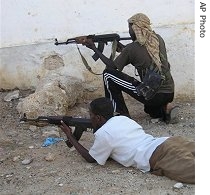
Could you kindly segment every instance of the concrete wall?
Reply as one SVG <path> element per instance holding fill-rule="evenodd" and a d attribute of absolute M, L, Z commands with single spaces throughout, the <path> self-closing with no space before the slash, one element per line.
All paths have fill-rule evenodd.
<path fill-rule="evenodd" d="M 168 53 L 168 57 L 171 64 L 173 74 L 176 86 L 176 95 L 187 96 L 194 97 L 194 1 L 188 0 L 184 1 L 180 0 L 156 0 L 152 1 L 142 0 L 105 0 L 98 1 L 94 0 L 10 0 L 5 1 L 1 0 L 1 44 L 0 53 L 1 57 L 0 68 L 0 89 L 12 89 L 17 87 L 21 89 L 36 87 L 39 79 L 53 69 L 71 75 L 81 78 L 87 83 L 91 82 L 98 86 L 102 86 L 101 76 L 95 76 L 87 72 L 83 65 L 75 45 L 59 46 L 54 46 L 54 39 L 57 38 L 61 41 L 65 41 L 68 38 L 87 34 L 118 33 L 122 36 L 128 36 L 128 30 L 127 19 L 136 13 L 141 12 L 149 16 L 151 20 L 153 29 L 163 37 L 165 41 Z M 91 57 L 92 51 L 80 45 L 81 51 L 91 65 L 94 72 L 102 72 L 104 66 L 99 59 L 96 63 Z M 105 50 L 105 54 L 109 56 L 110 50 L 110 43 Z M 125 70 L 133 73 L 134 69 L 130 66 Z"/>

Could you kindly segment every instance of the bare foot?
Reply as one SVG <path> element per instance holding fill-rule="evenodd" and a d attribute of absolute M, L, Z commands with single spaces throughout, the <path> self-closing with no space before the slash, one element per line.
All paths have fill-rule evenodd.
<path fill-rule="evenodd" d="M 167 124 L 172 123 L 170 124 L 177 123 L 178 121 L 178 116 L 177 118 L 178 112 L 178 106 L 174 106 L 172 103 L 168 103 L 166 106 L 165 115 L 165 121 Z"/>

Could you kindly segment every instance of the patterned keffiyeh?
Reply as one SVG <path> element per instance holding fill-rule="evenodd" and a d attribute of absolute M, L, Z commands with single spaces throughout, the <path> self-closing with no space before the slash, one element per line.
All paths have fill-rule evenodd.
<path fill-rule="evenodd" d="M 152 29 L 151 28 L 150 24 L 151 26 L 150 20 L 145 14 L 139 13 L 132 16 L 132 17 L 128 19 L 128 23 L 132 23 L 133 24 L 132 27 L 136 36 L 137 40 L 141 45 L 145 45 L 148 52 L 151 57 L 160 70 L 161 70 L 161 63 L 159 55 L 159 42 L 158 38 Z"/>

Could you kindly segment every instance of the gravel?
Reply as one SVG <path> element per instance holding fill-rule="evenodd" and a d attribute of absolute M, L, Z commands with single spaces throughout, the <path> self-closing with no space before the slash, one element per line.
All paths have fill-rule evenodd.
<path fill-rule="evenodd" d="M 138 194 L 147 195 L 191 195 L 195 193 L 195 185 L 186 184 L 180 185 L 177 181 L 171 180 L 165 177 L 156 176 L 149 173 L 144 174 L 134 168 L 128 167 L 124 167 L 114 161 L 107 162 L 105 166 L 87 163 L 78 153 L 74 148 L 69 149 L 63 140 L 57 143 L 47 147 L 41 147 L 45 138 L 42 131 L 42 127 L 32 127 L 28 124 L 19 124 L 19 115 L 16 109 L 19 99 L 14 99 L 10 101 L 4 101 L 4 97 L 9 93 L 3 90 L 0 94 L 0 154 L 0 189 L 1 195 L 15 194 L 34 194 L 39 195 L 43 194 L 50 195 L 54 194 L 83 195 L 103 195 L 114 194 L 133 195 Z M 126 97 L 126 101 L 132 118 L 141 124 L 145 131 L 155 136 L 171 136 L 180 135 L 186 137 L 190 140 L 195 140 L 195 107 L 194 100 L 188 100 L 176 99 L 174 102 L 179 106 L 178 123 L 166 125 L 165 123 L 151 120 L 143 111 L 142 105 L 133 99 Z M 88 104 L 91 100 L 85 100 L 77 104 L 69 111 L 68 115 L 77 116 L 88 117 L 87 113 Z M 80 142 L 87 148 L 91 147 L 94 138 L 91 130 L 83 133 Z M 30 90 L 20 91 L 20 97 L 23 98 L 30 94 Z M 64 134 L 60 132 L 61 137 L 65 138 Z M 182 187 L 177 189 L 177 185 Z M 45 159 L 50 156 L 49 160 Z M 27 160 L 27 163 L 22 163 Z"/>

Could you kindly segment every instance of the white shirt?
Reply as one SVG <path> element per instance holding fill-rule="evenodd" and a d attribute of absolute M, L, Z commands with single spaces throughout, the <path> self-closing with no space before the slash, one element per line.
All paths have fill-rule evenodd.
<path fill-rule="evenodd" d="M 153 152 L 157 147 L 159 145 L 165 141 L 169 137 L 164 137 L 156 138 L 151 135 L 145 133 L 141 126 L 133 120 L 125 116 L 115 116 L 110 119 L 100 128 L 94 133 L 95 139 L 93 146 L 90 148 L 89 153 L 100 165 L 104 165 L 109 157 L 113 159 L 119 163 L 127 167 L 132 166 L 137 168 L 144 172 L 150 171 L 150 167 L 149 160 Z"/>

